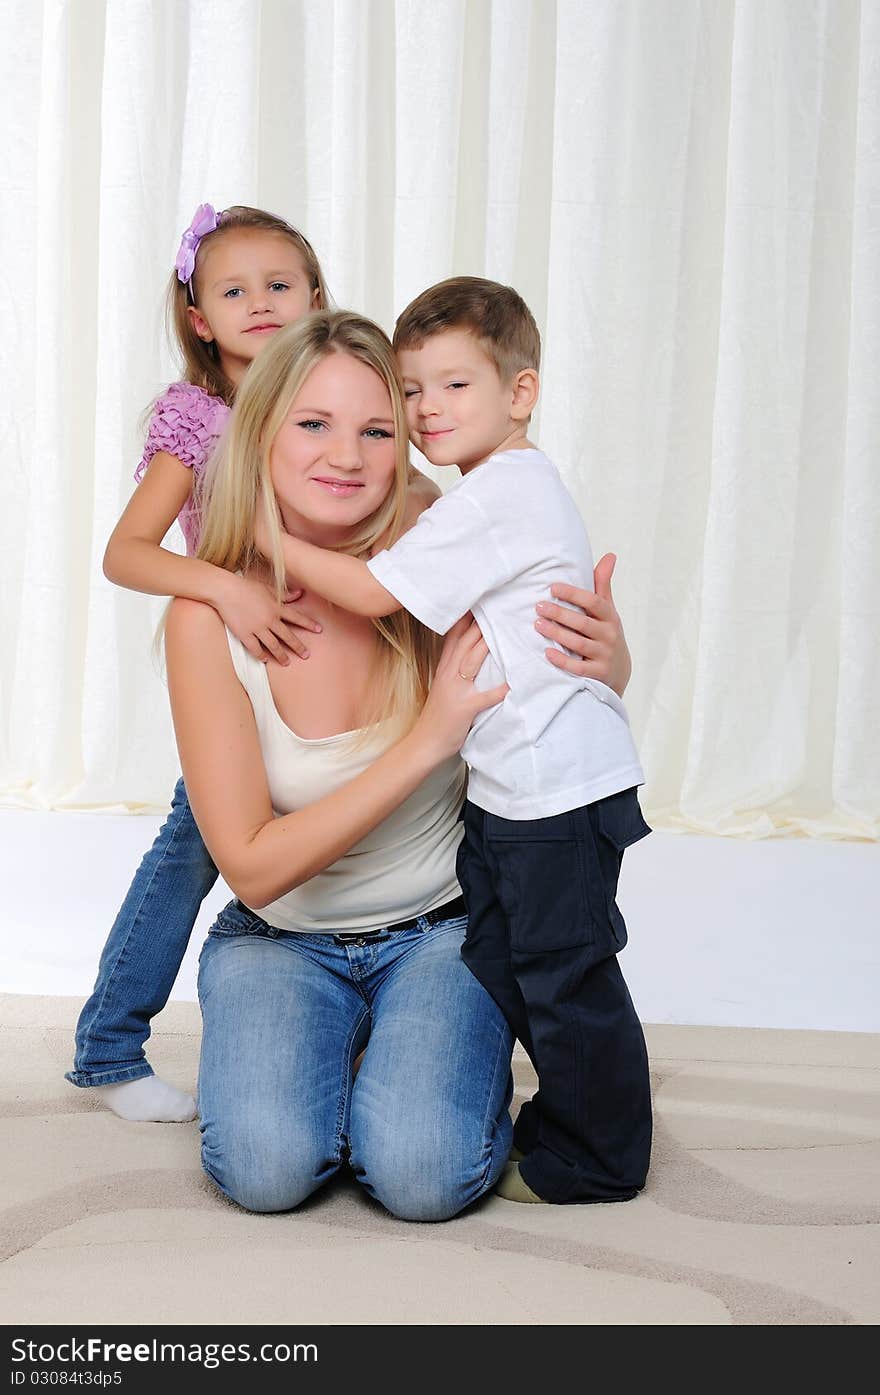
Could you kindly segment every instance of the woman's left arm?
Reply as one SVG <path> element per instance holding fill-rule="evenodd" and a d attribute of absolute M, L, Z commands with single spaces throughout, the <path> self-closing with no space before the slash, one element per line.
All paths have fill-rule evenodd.
<path fill-rule="evenodd" d="M 419 470 L 410 461 L 408 470 L 407 483 L 408 487 L 407 502 L 412 498 L 420 500 L 422 508 L 427 507 L 442 496 L 442 492 L 436 482 Z"/>
<path fill-rule="evenodd" d="M 542 636 L 574 652 L 575 657 L 556 648 L 548 648 L 545 652 L 547 659 L 555 666 L 577 675 L 596 679 L 606 684 L 622 697 L 631 676 L 632 664 L 621 621 L 612 597 L 611 580 L 616 561 L 615 554 L 605 554 L 595 566 L 593 593 L 563 582 L 553 585 L 550 590 L 555 598 L 570 603 L 564 606 L 542 601 L 537 606 L 538 616 L 536 628 Z"/>
<path fill-rule="evenodd" d="M 396 536 L 400 536 L 414 526 L 423 512 L 442 496 L 442 492 L 433 480 L 419 471 L 410 462 L 403 516 L 399 532 Z M 388 532 L 383 538 L 379 539 L 373 549 L 373 555 L 386 548 L 390 547 L 395 539 Z"/>

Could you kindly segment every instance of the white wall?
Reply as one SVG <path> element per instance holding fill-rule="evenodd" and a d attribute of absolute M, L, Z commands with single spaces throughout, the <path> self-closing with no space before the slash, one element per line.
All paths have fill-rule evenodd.
<path fill-rule="evenodd" d="M 880 851 L 874 844 L 800 839 L 748 841 L 656 832 L 626 855 L 620 898 L 631 936 L 620 962 L 643 1022 L 880 1032 L 880 948 L 876 929 L 880 898 Z M 0 811 L 0 869 L 4 890 L 0 992 L 88 995 L 104 940 L 137 864 L 161 821 L 148 817 Z M 214 912 L 229 896 L 220 884 L 206 902 L 173 996 L 194 1000 L 198 951 Z"/>

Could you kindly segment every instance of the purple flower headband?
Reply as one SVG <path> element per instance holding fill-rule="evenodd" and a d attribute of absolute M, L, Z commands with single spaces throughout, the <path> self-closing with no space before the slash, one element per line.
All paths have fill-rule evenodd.
<path fill-rule="evenodd" d="M 217 213 L 211 204 L 203 203 L 198 206 L 189 226 L 183 233 L 175 263 L 175 268 L 179 281 L 186 284 L 191 296 L 192 293 L 190 282 L 194 272 L 197 252 L 201 241 L 206 235 L 216 230 L 223 218 L 223 212 Z"/>

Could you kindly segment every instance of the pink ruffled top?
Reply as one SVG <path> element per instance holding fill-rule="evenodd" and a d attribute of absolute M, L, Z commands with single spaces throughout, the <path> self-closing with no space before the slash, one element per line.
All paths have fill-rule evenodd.
<path fill-rule="evenodd" d="M 231 410 L 223 400 L 188 382 L 179 382 L 171 385 L 157 400 L 150 421 L 143 456 L 135 472 L 135 479 L 139 482 L 155 454 L 161 451 L 171 455 L 193 470 L 198 480 L 203 475 L 207 462 L 224 429 Z M 177 518 L 186 541 L 187 555 L 193 555 L 198 545 L 200 524 L 194 489 Z"/>

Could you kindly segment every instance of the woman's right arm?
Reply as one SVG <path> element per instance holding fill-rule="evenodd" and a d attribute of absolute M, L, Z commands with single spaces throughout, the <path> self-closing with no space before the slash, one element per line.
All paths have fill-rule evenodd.
<path fill-rule="evenodd" d="M 290 593 L 280 607 L 268 587 L 197 558 L 180 555 L 162 546 L 164 537 L 192 492 L 193 471 L 170 453 L 156 452 L 108 541 L 103 560 L 104 575 L 117 585 L 149 594 L 183 597 L 211 604 L 253 656 L 264 660 L 271 656 L 283 664 L 289 661 L 288 649 L 305 658 L 309 652 L 293 626 L 315 631 L 320 627 L 291 603 L 299 593 Z"/>
<path fill-rule="evenodd" d="M 474 675 L 488 651 L 475 625 L 460 621 L 447 638 L 426 706 L 413 728 L 362 773 L 330 795 L 298 811 L 275 818 L 251 703 L 234 670 L 222 621 L 211 607 L 177 599 L 170 608 L 165 635 L 168 682 L 178 749 L 191 806 L 208 850 L 227 884 L 245 904 L 257 910 L 306 881 L 336 861 L 403 802 L 437 766 L 459 750 L 476 713 L 502 700 L 506 686 L 482 693 L 460 676 L 463 670 Z"/>

